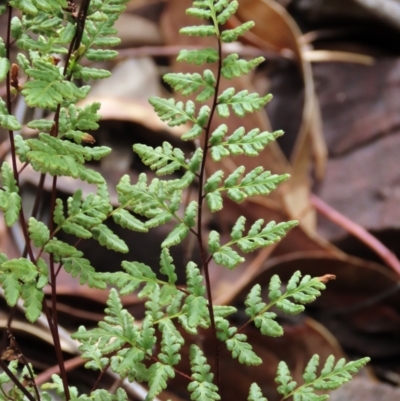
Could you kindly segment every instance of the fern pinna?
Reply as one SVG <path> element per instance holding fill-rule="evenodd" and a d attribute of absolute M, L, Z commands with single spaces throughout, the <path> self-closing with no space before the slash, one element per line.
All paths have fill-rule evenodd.
<path fill-rule="evenodd" d="M 88 286 L 102 289 L 111 286 L 105 317 L 94 329 L 81 328 L 72 336 L 81 343 L 80 349 L 88 369 L 100 370 L 100 379 L 108 368 L 129 381 L 145 382 L 148 387 L 146 400 L 152 400 L 168 386 L 168 380 L 179 374 L 186 379 L 191 400 L 221 400 L 219 354 L 223 346 L 242 364 L 258 366 L 261 362 L 242 330 L 251 323 L 264 335 L 275 337 L 283 335 L 283 328 L 277 320 L 276 310 L 292 315 L 303 312 L 305 304 L 314 301 L 325 287 L 326 277 L 312 278 L 296 272 L 283 290 L 278 275 L 271 278 L 267 300 L 263 300 L 260 285 L 254 285 L 245 301 L 247 322 L 237 329 L 229 318 L 238 311 L 230 305 L 213 305 L 209 271 L 210 260 L 231 270 L 246 260 L 243 255 L 279 241 L 297 222 L 265 222 L 260 218 L 248 228 L 244 217 L 239 217 L 233 225 L 229 242 L 221 243 L 220 234 L 214 230 L 205 235 L 202 228 L 205 208 L 212 214 L 222 210 L 227 197 L 238 204 L 255 195 L 267 195 L 290 176 L 272 174 L 260 167 L 247 171 L 242 165 L 226 177 L 221 169 L 208 176 L 205 168 L 210 158 L 216 163 L 225 157 L 239 155 L 256 156 L 283 132 L 261 132 L 256 127 L 248 132 L 241 126 L 232 131 L 224 124 L 211 130 L 213 117 L 228 118 L 231 112 L 243 117 L 264 107 L 272 97 L 231 89 L 221 90 L 221 81 L 247 74 L 264 61 L 262 57 L 247 61 L 234 54 L 222 56 L 222 44 L 235 41 L 254 26 L 250 21 L 232 29 L 222 29 L 239 6 L 236 0 L 196 0 L 186 13 L 204 21 L 202 25 L 182 28 L 181 35 L 215 37 L 216 48 L 181 50 L 177 60 L 198 65 L 216 64 L 216 74 L 207 68 L 201 73 L 168 73 L 163 78 L 174 90 L 195 98 L 186 102 L 154 97 L 149 100 L 160 119 L 173 126 L 186 124 L 190 126 L 180 139 L 200 141 L 201 145 L 190 156 L 167 142 L 156 148 L 136 143 L 132 149 L 160 178 L 149 179 L 145 172 L 132 184 L 128 175 L 122 177 L 116 188 L 119 206 L 112 206 L 106 183 L 102 175 L 87 167 L 86 162 L 104 157 L 112 150 L 104 146 L 88 147 L 95 140 L 87 131 L 97 129 L 99 103 L 78 107 L 76 103 L 87 96 L 89 86 L 76 86 L 76 80 L 107 78 L 108 71 L 80 65 L 82 60 L 109 60 L 118 54 L 108 47 L 118 44 L 113 24 L 124 9 L 125 0 L 83 0 L 79 13 L 72 3 L 61 0 L 11 0 L 6 9 L 10 15 L 9 34 L 5 42 L 0 41 L 0 80 L 6 79 L 8 90 L 6 102 L 0 100 L 0 125 L 9 131 L 12 151 L 12 166 L 4 161 L 1 171 L 3 185 L 0 194 L 0 204 L 7 226 L 22 223 L 26 244 L 26 254 L 10 261 L 4 253 L 0 255 L 0 280 L 8 305 L 13 306 L 22 298 L 27 319 L 34 323 L 44 311 L 51 329 L 61 373 L 43 387 L 40 396 L 32 375 L 33 391 L 22 386 L 15 360 L 8 367 L 1 361 L 5 373 L 0 375 L 1 392 L 7 399 L 25 396 L 32 401 L 42 397 L 49 401 L 51 397 L 47 390 L 52 389 L 69 399 L 127 400 L 127 396 L 122 388 L 115 395 L 100 389 L 84 394 L 69 386 L 59 343 L 55 305 L 57 272 L 62 268 Z M 93 238 L 110 250 L 127 253 L 129 247 L 105 224 L 108 219 L 129 230 L 145 233 L 155 227 L 171 222 L 175 224 L 162 243 L 160 253 L 160 276 L 155 274 L 155 267 L 133 261 L 123 261 L 121 272 L 97 273 L 77 244 L 73 246 L 57 239 L 60 230 L 83 240 Z M 328 398 L 314 391 L 336 389 L 367 363 L 368 357 L 349 363 L 329 357 L 318 374 L 319 357 L 315 354 L 305 368 L 303 384 L 297 385 L 284 362 L 279 363 L 276 380 L 282 400 L 317 401 Z M 52 220 L 48 226 L 38 219 L 35 212 L 27 220 L 20 204 L 19 177 L 23 170 L 17 163 L 17 158 L 41 174 L 40 188 L 46 175 L 53 176 L 53 196 L 57 187 L 57 176 L 68 176 L 95 184 L 97 191 L 84 197 L 79 189 L 65 202 L 52 196 Z M 22 127 L 11 111 L 12 92 L 24 97 L 28 106 L 54 112 L 54 119 L 33 119 L 27 126 L 39 131 L 37 138 L 25 139 L 12 133 Z M 191 234 L 197 241 L 201 259 L 200 266 L 190 260 L 186 267 L 186 286 L 179 286 L 170 248 L 180 243 Z M 189 337 L 198 335 L 200 329 L 209 329 L 215 339 L 212 368 L 201 347 L 199 336 L 190 347 L 191 373 L 178 370 L 182 348 Z M 135 292 L 145 300 L 145 317 L 140 323 L 123 307 L 119 297 Z M 255 383 L 250 386 L 248 399 L 254 401 L 266 400 L 259 385 Z M 182 192 L 194 183 L 198 189 L 197 199 L 185 204 Z M 52 289 L 53 311 L 49 310 L 44 302 L 43 289 L 48 283 Z M 9 53 L 11 38 L 21 50 L 15 63 L 10 64 Z M 11 17 L 12 7 L 21 10 L 23 17 Z M 180 178 L 164 179 L 177 171 L 181 173 Z M 61 66 L 54 54 L 65 57 Z M 25 83 L 20 85 L 18 77 L 24 73 Z M 2 387 L 12 381 L 11 391 Z M 26 364 L 21 375 L 30 373 Z"/>

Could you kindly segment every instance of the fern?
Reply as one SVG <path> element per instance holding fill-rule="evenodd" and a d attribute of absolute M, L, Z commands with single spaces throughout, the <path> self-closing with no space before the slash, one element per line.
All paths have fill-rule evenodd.
<path fill-rule="evenodd" d="M 278 275 L 271 278 L 267 299 L 263 299 L 261 285 L 253 286 L 245 301 L 245 313 L 248 319 L 241 327 L 236 327 L 238 309 L 228 305 L 214 305 L 210 271 L 211 262 L 232 269 L 245 261 L 244 255 L 280 241 L 297 222 L 265 222 L 262 218 L 248 225 L 243 215 L 233 222 L 230 238 L 221 244 L 221 234 L 215 230 L 206 233 L 206 214 L 214 214 L 223 209 L 225 198 L 240 203 L 250 197 L 267 195 L 290 177 L 286 174 L 276 175 L 258 166 L 248 171 L 242 165 L 225 175 L 222 169 L 207 167 L 211 160 L 216 163 L 229 156 L 243 155 L 251 157 L 261 155 L 267 145 L 282 135 L 282 131 L 262 132 L 256 128 L 247 131 L 240 126 L 231 132 L 226 123 L 214 128 L 214 116 L 226 118 L 233 113 L 240 117 L 262 109 L 271 99 L 271 95 L 261 95 L 232 87 L 223 90 L 220 82 L 247 75 L 265 60 L 261 56 L 247 61 L 234 54 L 222 55 L 222 45 L 237 40 L 255 25 L 250 21 L 229 30 L 224 26 L 239 8 L 238 0 L 195 0 L 186 13 L 202 20 L 200 25 L 181 28 L 182 35 L 215 38 L 216 48 L 179 51 L 178 61 L 206 67 L 200 72 L 165 74 L 164 80 L 173 90 L 189 97 L 183 101 L 153 97 L 149 101 L 157 115 L 171 127 L 184 126 L 183 141 L 195 141 L 195 150 L 190 154 L 166 142 L 156 147 L 135 143 L 132 148 L 144 165 L 155 171 L 157 178 L 143 172 L 133 183 L 127 174 L 121 178 L 116 188 L 118 203 L 112 203 L 107 182 L 88 163 L 101 160 L 111 152 L 110 148 L 97 145 L 90 131 L 98 129 L 100 102 L 80 107 L 76 103 L 87 97 L 90 88 L 84 81 L 109 77 L 109 71 L 95 67 L 92 61 L 101 62 L 113 59 L 118 53 L 111 48 L 120 43 L 114 24 L 128 0 L 82 0 L 80 9 L 66 0 L 9 0 L 10 38 L 0 39 L 0 81 L 11 87 L 4 100 L 0 98 L 0 126 L 9 131 L 11 162 L 3 162 L 1 168 L 0 208 L 7 226 L 21 225 L 26 252 L 15 259 L 0 253 L 0 281 L 6 302 L 13 307 L 22 299 L 27 319 L 33 323 L 38 319 L 45 304 L 44 287 L 49 284 L 52 302 L 56 303 L 58 273 L 61 268 L 85 286 L 110 290 L 104 319 L 91 329 L 81 327 L 71 337 L 78 340 L 86 368 L 96 371 L 101 377 L 109 368 L 121 378 L 144 383 L 147 389 L 146 401 L 152 400 L 168 388 L 169 380 L 180 374 L 187 382 L 191 399 L 196 401 L 221 400 L 219 385 L 221 378 L 219 355 L 224 346 L 240 364 L 254 366 L 262 363 L 242 329 L 251 323 L 264 335 L 275 337 L 284 334 L 273 307 L 286 314 L 299 314 L 321 294 L 330 275 L 314 278 L 295 273 L 284 288 Z M 104 388 L 80 394 L 76 388 L 69 386 L 62 355 L 61 343 L 54 324 L 57 311 L 46 311 L 61 374 L 52 376 L 52 382 L 45 383 L 39 393 L 31 365 L 19 368 L 14 360 L 0 377 L 1 398 L 51 401 L 53 390 L 67 401 L 127 401 L 127 395 L 121 387 L 114 395 Z M 79 248 L 80 242 L 92 238 L 108 250 L 128 254 L 128 245 L 109 227 L 110 220 L 127 230 L 145 233 L 167 223 L 173 225 L 161 243 L 159 268 L 138 261 L 124 260 L 120 271 L 99 273 Z M 296 401 L 320 401 L 328 397 L 314 392 L 338 388 L 367 363 L 368 357 L 349 363 L 329 357 L 319 373 L 317 356 L 313 356 L 305 369 L 301 386 L 295 383 L 285 362 L 279 364 L 276 380 L 282 399 L 292 398 Z M 51 222 L 42 221 L 37 214 L 27 215 L 20 194 L 20 175 L 27 164 L 41 175 L 35 206 L 41 206 L 46 175 L 52 176 Z M 178 274 L 170 249 L 189 237 L 196 241 L 201 260 L 187 262 L 185 285 L 178 285 Z M 23 128 L 12 112 L 12 96 L 21 96 L 29 109 L 41 108 L 45 117 L 33 119 L 26 125 L 39 133 L 27 139 L 12 132 Z M 57 177 L 83 180 L 96 188 L 84 196 L 80 188 L 65 201 L 56 198 Z M 123 305 L 120 297 L 134 293 L 144 302 L 144 316 L 137 320 Z M 213 364 L 209 363 L 202 351 L 201 331 L 214 337 Z M 254 382 L 249 390 L 249 401 L 266 401 L 259 386 Z M 78 237 L 74 246 L 56 237 L 62 232 Z M 12 42 L 20 50 L 12 64 L 9 57 Z M 189 357 L 191 372 L 180 371 L 183 359 Z M 190 356 L 185 355 L 185 342 L 190 344 Z M 28 379 L 31 386 L 23 386 L 20 381 Z"/>

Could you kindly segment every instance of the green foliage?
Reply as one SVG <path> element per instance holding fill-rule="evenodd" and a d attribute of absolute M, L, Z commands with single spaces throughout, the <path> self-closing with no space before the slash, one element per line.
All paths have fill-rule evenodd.
<path fill-rule="evenodd" d="M 223 209 L 225 196 L 239 204 L 252 196 L 266 196 L 290 176 L 272 174 L 260 166 L 246 172 L 243 165 L 225 175 L 223 171 L 208 165 L 229 156 L 244 155 L 251 157 L 261 155 L 267 145 L 281 135 L 283 131 L 263 132 L 256 128 L 247 131 L 241 126 L 228 134 L 228 124 L 214 127 L 213 116 L 228 118 L 232 112 L 240 117 L 262 109 L 272 97 L 229 87 L 222 92 L 220 82 L 248 74 L 265 60 L 261 57 L 246 61 L 235 54 L 222 55 L 222 44 L 235 41 L 254 26 L 251 21 L 230 30 L 224 26 L 240 5 L 238 0 L 195 0 L 187 11 L 189 15 L 203 19 L 202 25 L 182 28 L 181 33 L 189 36 L 214 37 L 217 47 L 180 51 L 177 60 L 197 65 L 215 64 L 200 72 L 165 74 L 164 80 L 173 90 L 190 97 L 186 102 L 152 96 L 149 101 L 160 119 L 171 127 L 185 125 L 186 132 L 180 137 L 184 141 L 195 140 L 192 154 L 166 142 L 156 147 L 134 143 L 133 149 L 145 166 L 155 171 L 157 178 L 143 172 L 133 184 L 128 175 L 123 175 L 116 188 L 118 204 L 112 203 L 105 178 L 87 164 L 107 156 L 112 149 L 94 145 L 96 139 L 88 132 L 99 128 L 100 102 L 78 107 L 77 102 L 85 98 L 91 88 L 82 81 L 109 77 L 109 71 L 94 67 L 92 61 L 100 62 L 113 59 L 118 53 L 110 48 L 120 43 L 114 24 L 128 0 L 93 0 L 89 2 L 86 16 L 64 0 L 11 0 L 7 3 L 14 8 L 10 28 L 13 43 L 20 51 L 13 66 L 7 57 L 9 44 L 0 39 L 0 82 L 10 77 L 13 94 L 23 97 L 28 107 L 42 109 L 45 118 L 33 119 L 26 125 L 39 133 L 26 139 L 12 133 L 22 128 L 16 117 L 10 114 L 12 100 L 7 93 L 5 101 L 0 98 L 0 126 L 9 131 L 13 160 L 1 164 L 0 208 L 7 226 L 22 223 L 27 256 L 11 259 L 0 253 L 0 280 L 6 302 L 12 307 L 22 298 L 27 319 L 33 323 L 39 318 L 44 302 L 44 288 L 48 283 L 53 301 L 57 298 L 57 275 L 61 268 L 85 286 L 109 290 L 105 318 L 94 328 L 81 327 L 72 337 L 79 341 L 86 368 L 98 371 L 101 377 L 109 368 L 123 379 L 145 383 L 148 389 L 146 400 L 151 401 L 168 387 L 168 380 L 180 375 L 185 377 L 192 401 L 221 400 L 217 385 L 220 372 L 210 366 L 204 354 L 199 329 L 208 329 L 215 337 L 215 356 L 224 346 L 240 364 L 257 365 L 262 363 L 243 331 L 250 323 L 263 335 L 279 337 L 284 333 L 273 307 L 287 314 L 298 314 L 304 310 L 304 305 L 315 300 L 325 287 L 321 279 L 295 273 L 284 288 L 277 275 L 270 279 L 267 300 L 263 300 L 261 285 L 254 285 L 245 300 L 245 313 L 249 319 L 239 328 L 235 326 L 237 309 L 231 306 L 214 304 L 209 270 L 211 262 L 233 269 L 245 260 L 241 253 L 249 253 L 280 241 L 297 222 L 265 222 L 262 218 L 247 225 L 244 215 L 234 222 L 228 242 L 221 244 L 221 234 L 213 229 L 208 234 L 206 216 Z M 159 268 L 136 261 L 124 260 L 120 271 L 98 273 L 79 248 L 80 241 L 92 238 L 108 250 L 128 254 L 128 246 L 109 226 L 110 219 L 124 229 L 144 233 L 167 223 L 172 223 L 161 244 Z M 283 400 L 293 397 L 294 401 L 322 401 L 328 397 L 314 392 L 338 388 L 367 363 L 368 357 L 349 363 L 329 357 L 318 374 L 319 356 L 314 356 L 305 368 L 302 385 L 296 385 L 285 362 L 279 364 L 276 381 Z M 20 173 L 28 165 L 41 174 L 41 182 L 48 175 L 54 177 L 50 208 L 52 221 L 48 224 L 36 215 L 30 216 L 23 210 L 19 187 Z M 189 251 L 194 238 L 200 254 L 200 262 L 186 261 L 186 283 L 178 285 L 178 273 L 169 249 L 188 238 Z M 75 387 L 68 387 L 70 399 L 84 401 L 127 401 L 127 395 L 121 387 L 114 395 L 103 388 L 80 395 Z M 85 195 L 79 188 L 65 201 L 56 198 L 57 176 L 83 180 L 96 188 Z M 124 307 L 120 297 L 134 293 L 144 302 L 144 316 L 140 322 Z M 21 400 L 28 398 L 3 372 L 0 376 L 0 390 L 5 399 Z M 53 390 L 63 398 L 67 396 L 66 377 L 52 376 L 52 382 L 44 384 L 43 390 Z M 248 401 L 267 401 L 258 385 L 254 382 L 250 388 Z M 185 353 L 185 342 L 189 342 L 191 373 L 180 371 Z M 30 374 L 26 366 L 19 372 L 16 360 L 8 367 L 20 381 Z M 60 231 L 80 239 L 74 245 L 58 240 Z M 41 399 L 49 401 L 54 397 L 45 391 L 41 391 Z M 55 344 L 60 347 L 58 336 L 51 330 Z M 41 183 L 37 198 L 39 202 L 43 188 Z M 58 54 L 66 65 L 59 65 Z"/>
<path fill-rule="evenodd" d="M 266 132 L 262 132 L 258 129 L 253 129 L 246 134 L 245 133 L 245 129 L 241 127 L 235 130 L 232 135 L 231 135 L 224 140 L 229 127 L 224 124 L 222 124 L 212 133 L 210 139 L 211 150 L 211 155 L 214 161 L 218 162 L 224 157 L 231 155 L 239 155 L 244 154 L 247 156 L 257 156 L 271 142 L 284 133 L 281 131 L 277 131 L 273 133 Z"/>
<path fill-rule="evenodd" d="M 263 107 L 272 99 L 272 95 L 260 96 L 256 93 L 249 94 L 247 90 L 243 90 L 236 93 L 235 88 L 228 88 L 222 93 L 218 96 L 218 101 L 217 112 L 219 116 L 225 118 L 229 117 L 230 113 L 230 107 L 236 115 L 243 118 L 246 114 L 254 112 L 259 110 Z"/>
<path fill-rule="evenodd" d="M 0 126 L 5 129 L 10 130 L 19 130 L 22 128 L 15 116 L 9 114 L 4 101 L 0 97 Z"/>
<path fill-rule="evenodd" d="M 221 398 L 218 393 L 218 387 L 213 382 L 214 375 L 210 372 L 211 368 L 199 347 L 193 344 L 190 349 L 190 359 L 193 381 L 187 386 L 191 394 L 191 399 L 197 401 L 220 400 Z"/>
<path fill-rule="evenodd" d="M 276 381 L 279 385 L 277 389 L 279 393 L 283 395 L 283 400 L 293 396 L 294 401 L 322 401 L 328 399 L 329 395 L 316 395 L 313 391 L 326 390 L 332 390 L 336 389 L 351 379 L 353 375 L 369 362 L 370 358 L 364 358 L 354 361 L 346 363 L 342 357 L 335 365 L 335 359 L 332 355 L 328 357 L 323 368 L 318 376 L 316 372 L 319 364 L 319 355 L 314 355 L 310 360 L 305 369 L 303 376 L 304 384 L 298 387 L 296 382 L 291 377 L 289 369 L 285 362 L 281 361 L 278 367 Z"/>
<path fill-rule="evenodd" d="M 6 224 L 10 227 L 14 225 L 18 219 L 19 214 L 21 207 L 21 198 L 19 194 L 19 189 L 12 170 L 10 166 L 7 162 L 3 162 L 2 167 L 1 165 L 2 190 L 0 190 L 0 210 L 3 211 Z"/>
<path fill-rule="evenodd" d="M 269 401 L 264 397 L 263 396 L 260 387 L 255 383 L 253 383 L 250 388 L 249 397 L 248 396 L 248 401 Z"/>
<path fill-rule="evenodd" d="M 43 259 L 38 259 L 37 265 L 24 258 L 6 260 L 6 256 L 1 253 L 0 282 L 4 290 L 5 299 L 10 306 L 15 306 L 20 296 L 24 301 L 25 315 L 30 322 L 35 322 L 40 315 L 42 307 L 42 301 L 44 296 L 43 289 L 48 282 L 48 277 L 47 266 Z"/>

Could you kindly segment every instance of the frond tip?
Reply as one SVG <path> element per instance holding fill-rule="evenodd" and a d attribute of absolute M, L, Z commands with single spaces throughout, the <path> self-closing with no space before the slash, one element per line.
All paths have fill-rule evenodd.
<path fill-rule="evenodd" d="M 314 355 L 310 360 L 305 369 L 303 376 L 304 384 L 298 387 L 296 382 L 291 377 L 289 369 L 285 362 L 281 361 L 278 366 L 276 381 L 280 386 L 276 390 L 286 398 L 293 396 L 294 400 L 299 401 L 324 401 L 330 397 L 327 395 L 317 395 L 313 391 L 326 390 L 333 390 L 338 388 L 345 383 L 351 380 L 352 376 L 356 373 L 369 362 L 370 358 L 364 358 L 346 363 L 343 357 L 335 365 L 335 359 L 333 355 L 328 357 L 323 368 L 318 376 L 316 372 L 319 364 L 319 355 Z"/>

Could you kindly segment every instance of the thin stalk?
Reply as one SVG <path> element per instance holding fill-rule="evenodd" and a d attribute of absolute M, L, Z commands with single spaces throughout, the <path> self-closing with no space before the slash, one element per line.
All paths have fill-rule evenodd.
<path fill-rule="evenodd" d="M 208 143 L 211 131 L 211 125 L 218 101 L 218 95 L 221 77 L 222 59 L 222 49 L 220 37 L 217 37 L 218 45 L 218 54 L 219 56 L 217 70 L 217 74 L 214 97 L 207 126 L 205 130 L 203 149 L 203 157 L 200 169 L 199 180 L 198 205 L 197 235 L 198 243 L 202 260 L 208 297 L 208 306 L 210 317 L 212 334 L 213 332 L 215 351 L 215 369 L 216 383 L 219 388 L 220 381 L 220 373 L 219 348 L 213 306 L 210 275 L 209 272 L 209 263 L 211 259 L 208 256 L 203 243 L 202 234 L 203 202 L 204 200 L 203 189 L 205 177 L 205 169 L 209 146 Z"/>
<path fill-rule="evenodd" d="M 35 260 L 33 253 L 30 243 L 26 222 L 22 206 L 21 207 L 19 213 L 19 220 L 23 233 L 27 249 L 27 253 L 34 264 Z M 12 130 L 9 130 L 9 136 L 11 155 L 14 178 L 16 182 L 18 189 L 19 187 L 19 175 L 17 167 L 16 146 L 15 148 L 14 134 Z M 6 38 L 6 57 L 10 62 L 11 35 L 12 6 L 8 5 L 7 31 Z M 9 70 L 6 76 L 6 100 L 7 110 L 10 115 L 12 114 L 11 87 L 11 76 Z"/>
<path fill-rule="evenodd" d="M 33 396 L 24 386 L 13 373 L 8 367 L 6 363 L 1 359 L 0 360 L 0 366 L 2 369 L 13 382 L 24 395 L 31 401 L 37 401 Z"/>
<path fill-rule="evenodd" d="M 109 361 L 105 367 L 102 370 L 99 375 L 90 392 L 90 394 L 95 391 L 100 383 L 101 379 L 103 378 L 111 364 L 111 361 Z"/>
<path fill-rule="evenodd" d="M 53 317 L 49 310 L 45 301 L 43 301 L 43 309 L 46 315 L 53 340 L 57 362 L 60 370 L 60 374 L 63 384 L 65 399 L 67 401 L 71 400 L 67 379 L 67 373 L 62 353 L 61 344 L 58 331 L 58 326 L 55 325 L 53 321 Z M 53 286 L 52 284 L 52 295 L 53 293 Z"/>
<path fill-rule="evenodd" d="M 35 380 L 35 377 L 31 368 L 26 358 L 23 354 L 10 330 L 10 329 L 9 325 L 7 329 L 9 335 L 10 341 L 12 341 L 13 346 L 16 347 L 17 351 L 20 356 L 20 358 L 23 363 L 27 368 L 30 378 L 31 382 L 33 386 L 36 397 L 38 401 L 42 400 L 41 399 L 38 387 Z"/>

